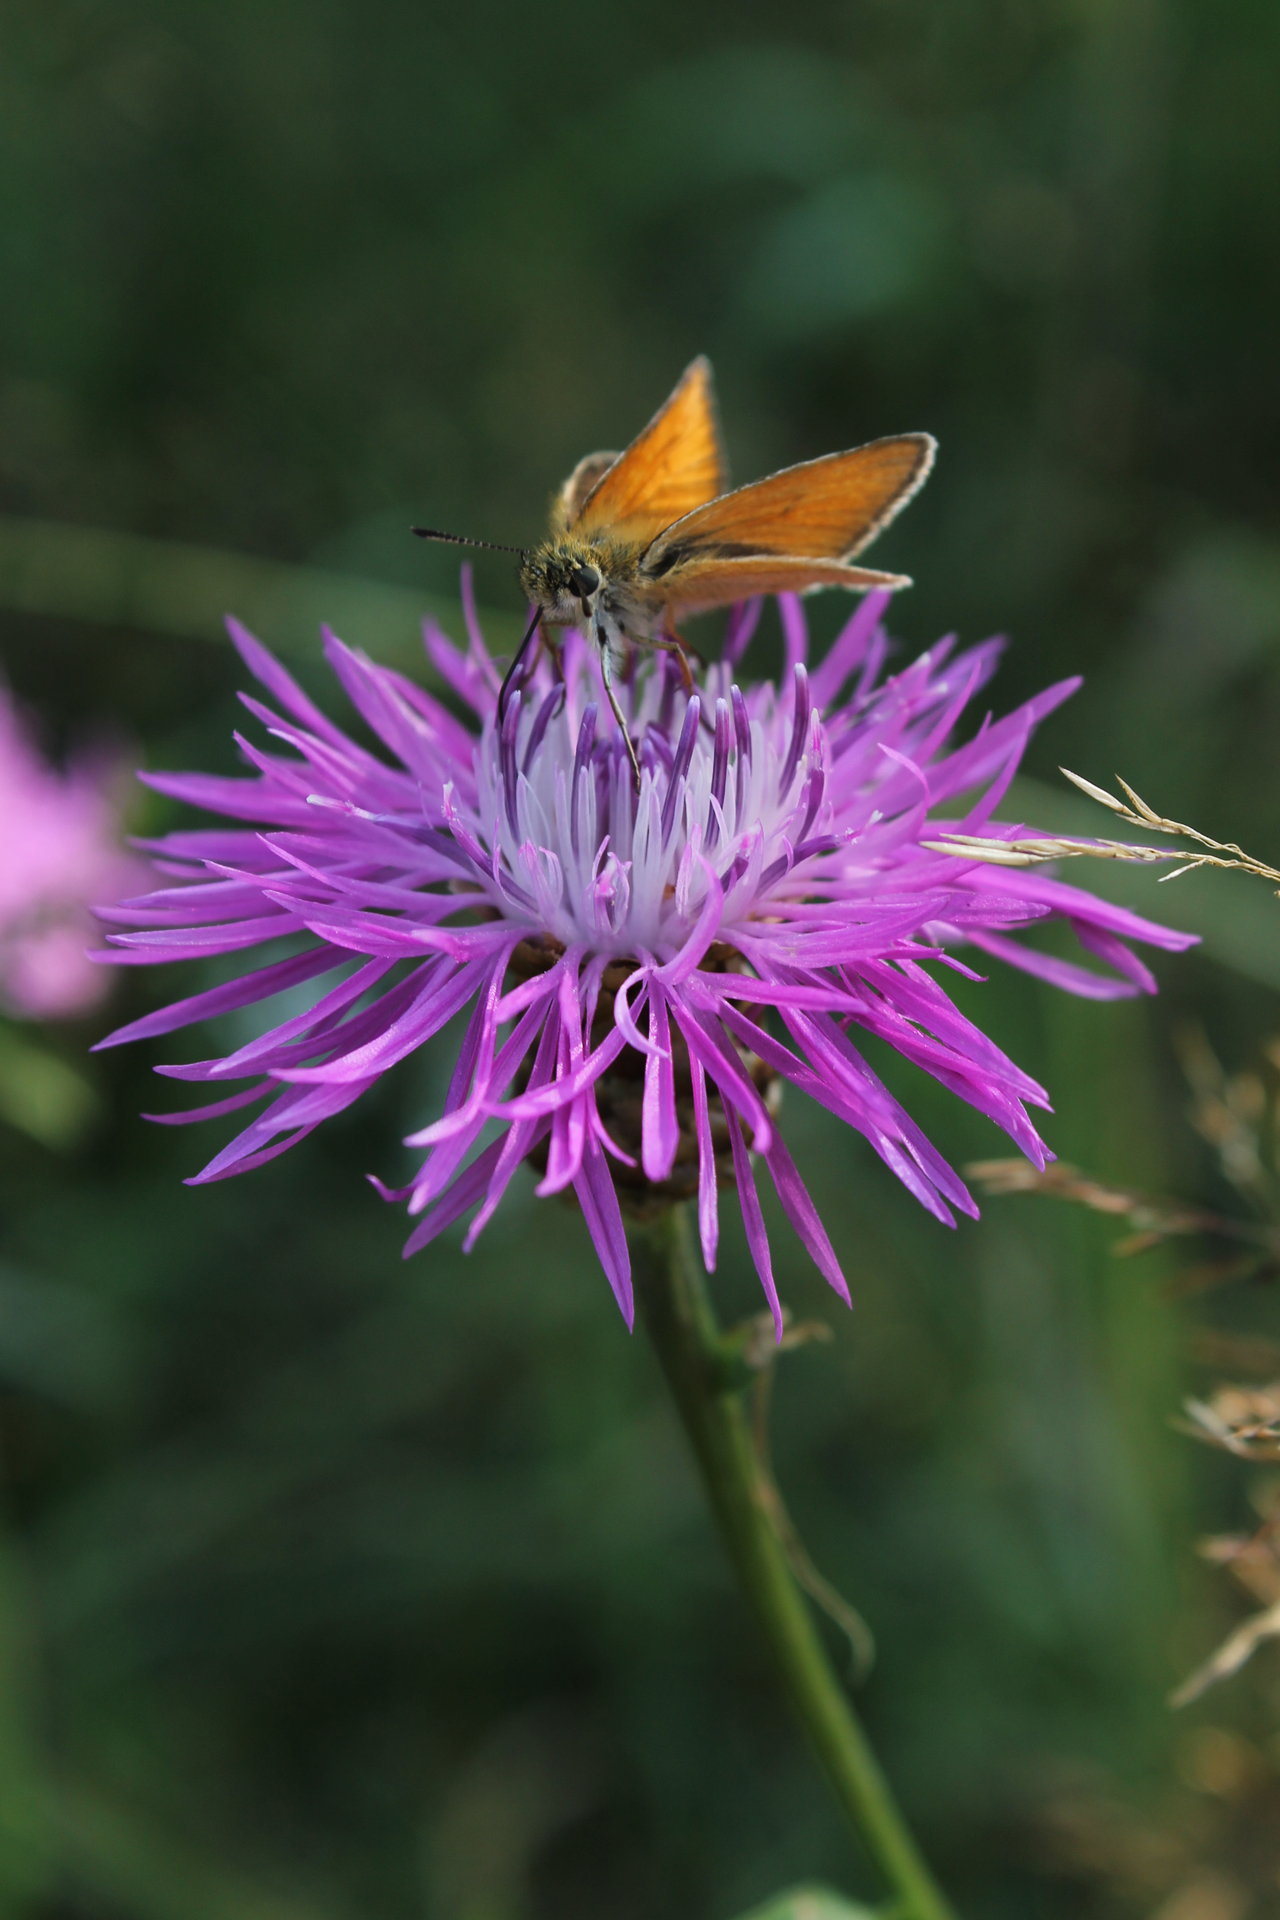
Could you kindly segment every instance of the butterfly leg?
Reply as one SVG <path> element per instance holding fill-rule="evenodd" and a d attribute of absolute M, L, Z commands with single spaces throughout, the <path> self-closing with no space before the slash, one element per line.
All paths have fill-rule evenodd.
<path fill-rule="evenodd" d="M 696 690 L 690 658 L 691 654 L 705 671 L 706 663 L 692 646 L 677 632 L 669 620 L 663 631 L 654 637 L 652 644 L 677 656 L 683 685 L 687 696 L 691 697 Z"/>
<path fill-rule="evenodd" d="M 562 638 L 555 634 L 555 630 L 548 631 L 544 626 L 542 633 L 542 639 L 547 651 L 554 679 L 563 687 L 566 686 Z"/>
<path fill-rule="evenodd" d="M 592 626 L 592 632 L 600 653 L 602 679 L 605 693 L 626 745 L 631 762 L 635 789 L 639 793 L 641 782 L 640 767 L 627 722 L 621 710 L 613 684 L 613 658 L 611 640 L 598 617 Z"/>

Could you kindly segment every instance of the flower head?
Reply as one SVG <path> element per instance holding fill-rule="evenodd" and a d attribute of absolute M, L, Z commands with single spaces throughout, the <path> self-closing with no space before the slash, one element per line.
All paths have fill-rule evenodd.
<path fill-rule="evenodd" d="M 254 637 L 232 622 L 232 639 L 279 711 L 243 696 L 283 751 L 240 742 L 250 778 L 149 774 L 159 791 L 245 824 L 171 835 L 153 846 L 168 886 L 107 912 L 116 959 L 136 963 L 235 953 L 288 938 L 287 955 L 136 1022 L 104 1044 L 161 1033 L 329 977 L 315 1002 L 221 1060 L 158 1069 L 181 1080 L 249 1086 L 179 1119 L 211 1117 L 269 1098 L 269 1105 L 195 1177 L 210 1182 L 283 1153 L 464 1010 L 471 1009 L 442 1114 L 406 1143 L 427 1153 L 401 1198 L 418 1219 L 405 1253 L 421 1248 L 471 1209 L 470 1246 L 525 1159 L 541 1168 L 540 1195 L 572 1188 L 620 1307 L 631 1320 L 630 1267 L 618 1193 L 697 1196 L 704 1260 L 715 1265 L 719 1185 L 736 1182 L 750 1246 L 776 1322 L 781 1322 L 751 1155 L 764 1159 L 788 1217 L 831 1286 L 849 1297 L 833 1248 L 774 1121 L 775 1090 L 788 1080 L 861 1132 L 900 1180 L 943 1223 L 977 1211 L 964 1185 L 874 1073 L 854 1043 L 859 1029 L 880 1036 L 1002 1127 L 1038 1167 L 1047 1155 L 1026 1111 L 1048 1096 L 953 1005 L 936 976 L 939 966 L 971 973 L 956 949 L 997 957 L 1076 992 L 1105 999 L 1155 987 L 1122 936 L 1177 949 L 1190 940 L 1038 873 L 1011 873 L 923 845 L 949 826 L 970 835 L 1016 832 L 990 823 L 1035 724 L 1075 688 L 1064 681 L 958 747 L 952 739 L 966 705 L 995 669 L 997 641 L 955 655 L 947 641 L 886 678 L 885 594 L 868 596 L 812 673 L 801 603 L 780 601 L 788 654 L 780 686 L 736 680 L 760 604 L 734 610 L 722 658 L 690 695 L 669 655 L 634 656 L 620 691 L 642 774 L 637 794 L 627 746 L 602 700 L 598 664 L 575 633 L 527 674 L 498 721 L 499 683 L 464 580 L 470 643 L 464 653 L 428 624 L 426 653 L 472 723 L 413 682 L 325 634 L 329 663 L 387 757 L 360 747 L 323 715 Z M 1110 973 L 1090 971 L 1020 945 L 1013 932 L 1049 915 L 1065 919 Z M 941 823 L 934 809 L 977 794 Z"/>
<path fill-rule="evenodd" d="M 16 1017 L 39 1020 L 70 1017 L 87 1011 L 101 1000 L 108 982 L 86 953 L 95 931 L 90 903 L 122 892 L 140 877 L 137 866 L 119 847 L 118 809 L 113 798 L 117 769 L 103 761 L 84 761 L 61 773 L 46 764 L 6 689 L 0 684 L 0 979 L 0 1008 Z"/>

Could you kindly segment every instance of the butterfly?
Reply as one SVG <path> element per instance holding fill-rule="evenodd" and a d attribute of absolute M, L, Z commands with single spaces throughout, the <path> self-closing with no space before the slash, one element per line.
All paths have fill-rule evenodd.
<path fill-rule="evenodd" d="M 533 607 L 532 618 L 506 675 L 499 698 L 499 725 L 541 627 L 577 627 L 598 648 L 604 689 L 630 753 L 637 787 L 639 764 L 613 684 L 630 644 L 674 651 L 689 691 L 693 685 L 686 644 L 675 627 L 677 618 L 766 593 L 808 592 L 827 586 L 892 589 L 911 585 L 908 578 L 850 564 L 921 487 L 933 464 L 937 442 L 927 433 L 902 434 L 782 469 L 766 478 L 729 491 L 709 361 L 702 355 L 692 362 L 665 403 L 625 451 L 590 453 L 579 462 L 553 500 L 550 535 L 533 549 L 501 549 L 519 553 L 519 581 Z M 414 529 L 421 537 L 486 546 L 428 529 Z"/>

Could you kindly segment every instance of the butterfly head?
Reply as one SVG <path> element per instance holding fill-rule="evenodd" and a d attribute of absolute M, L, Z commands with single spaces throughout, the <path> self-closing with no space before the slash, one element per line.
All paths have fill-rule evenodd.
<path fill-rule="evenodd" d="M 521 584 L 528 597 L 541 608 L 544 618 L 552 625 L 588 627 L 595 613 L 599 597 L 608 584 L 608 570 L 604 555 L 589 543 L 569 538 L 546 542 L 526 555 L 520 569 Z"/>

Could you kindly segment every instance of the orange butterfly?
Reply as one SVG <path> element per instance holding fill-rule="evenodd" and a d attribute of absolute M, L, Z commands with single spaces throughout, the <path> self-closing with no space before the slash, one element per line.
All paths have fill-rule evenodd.
<path fill-rule="evenodd" d="M 613 674 L 629 643 L 677 651 L 688 686 L 693 684 L 675 618 L 762 594 L 840 586 L 859 589 L 906 587 L 910 579 L 850 564 L 919 489 L 932 467 L 937 442 L 926 432 L 896 436 L 786 468 L 761 481 L 728 491 L 709 361 L 701 356 L 692 362 L 664 406 L 623 453 L 592 453 L 579 462 L 553 502 L 551 537 L 520 555 L 520 583 L 536 611 L 503 683 L 498 715 L 541 624 L 578 627 L 599 647 L 605 689 L 639 775 L 635 754 L 613 687 Z M 423 538 L 457 540 L 454 536 L 414 528 Z"/>

